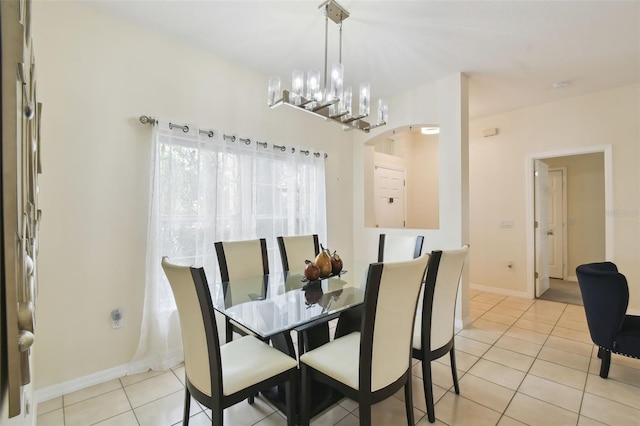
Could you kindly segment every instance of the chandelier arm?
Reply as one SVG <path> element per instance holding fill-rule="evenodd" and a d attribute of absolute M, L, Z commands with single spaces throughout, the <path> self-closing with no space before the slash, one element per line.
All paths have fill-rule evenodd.
<path fill-rule="evenodd" d="M 325 97 L 327 91 L 328 61 L 328 30 L 329 8 L 328 3 L 325 7 L 325 40 L 324 63 L 324 87 Z"/>
<path fill-rule="evenodd" d="M 342 27 L 342 14 L 341 17 L 339 25 L 339 63 L 342 64 L 342 38 L 343 34 Z"/>

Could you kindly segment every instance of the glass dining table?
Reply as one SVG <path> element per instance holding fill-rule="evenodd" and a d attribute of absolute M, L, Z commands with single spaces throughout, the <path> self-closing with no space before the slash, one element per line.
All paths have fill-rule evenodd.
<path fill-rule="evenodd" d="M 365 280 L 344 271 L 339 275 L 312 282 L 306 280 L 302 274 L 283 272 L 219 283 L 209 284 L 214 308 L 219 313 L 254 333 L 257 337 L 270 342 L 274 347 L 295 358 L 302 354 L 330 341 L 329 321 L 340 317 L 338 328 L 344 330 L 352 330 L 359 329 L 358 315 L 342 315 L 357 310 L 364 300 Z M 312 387 L 312 416 L 341 399 L 342 395 L 322 384 L 316 382 Z M 284 386 L 263 391 L 262 394 L 283 411 L 285 398 Z M 292 332 L 296 332 L 297 349 L 293 341 Z"/>

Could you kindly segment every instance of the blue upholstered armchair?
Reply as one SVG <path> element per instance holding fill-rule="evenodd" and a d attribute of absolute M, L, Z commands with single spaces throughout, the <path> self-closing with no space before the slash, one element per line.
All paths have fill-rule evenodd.
<path fill-rule="evenodd" d="M 628 284 L 625 276 L 618 272 L 616 264 L 609 262 L 579 265 L 576 270 L 582 296 L 591 338 L 595 344 L 599 346 L 598 356 L 601 360 L 600 376 L 607 379 L 612 352 L 629 357 L 640 358 L 640 316 L 626 315 L 629 298 Z"/>

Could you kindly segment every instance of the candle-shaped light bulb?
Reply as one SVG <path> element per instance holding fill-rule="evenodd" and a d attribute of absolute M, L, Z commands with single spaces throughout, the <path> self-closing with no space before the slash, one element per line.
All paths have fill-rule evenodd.
<path fill-rule="evenodd" d="M 332 66 L 331 76 L 330 91 L 328 94 L 327 99 L 329 101 L 333 99 L 341 99 L 343 95 L 343 79 L 344 69 L 342 63 L 334 63 Z"/>
<path fill-rule="evenodd" d="M 292 73 L 292 92 L 293 102 L 297 105 L 299 104 L 303 95 L 304 77 L 304 72 L 300 70 L 294 70 Z"/>
<path fill-rule="evenodd" d="M 274 104 L 279 98 L 281 94 L 281 82 L 280 77 L 274 76 L 270 76 L 268 82 L 268 105 L 270 106 Z"/>
<path fill-rule="evenodd" d="M 382 99 L 378 100 L 377 122 L 378 123 L 385 123 L 388 119 L 388 103 Z"/>
<path fill-rule="evenodd" d="M 359 114 L 362 116 L 368 116 L 370 112 L 370 83 L 360 83 L 359 107 Z"/>
<path fill-rule="evenodd" d="M 320 101 L 322 96 L 320 88 L 320 70 L 310 69 L 307 72 L 307 88 L 306 97 L 308 100 L 315 99 L 316 101 Z"/>
<path fill-rule="evenodd" d="M 352 86 L 345 86 L 344 88 L 343 101 L 341 102 L 341 106 L 342 112 L 346 112 L 348 117 L 352 115 Z"/>
<path fill-rule="evenodd" d="M 387 123 L 389 119 L 388 114 L 388 103 L 387 101 L 383 101 L 382 104 L 382 122 Z"/>

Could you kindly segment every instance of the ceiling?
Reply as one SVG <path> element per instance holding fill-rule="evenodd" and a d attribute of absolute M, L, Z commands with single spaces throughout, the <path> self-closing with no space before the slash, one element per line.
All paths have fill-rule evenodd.
<path fill-rule="evenodd" d="M 475 118 L 633 83 L 640 81 L 640 1 L 364 1 L 342 0 L 338 3 L 350 12 L 350 17 L 343 22 L 343 62 L 345 69 L 345 83 L 357 87 L 362 80 L 371 82 L 372 98 L 387 97 L 460 71 L 469 76 L 470 117 Z M 324 68 L 324 18 L 318 10 L 321 0 L 269 1 L 232 1 L 76 0 L 98 10 L 129 20 L 264 75 L 279 75 L 287 89 L 292 69 Z M 329 65 L 338 61 L 338 26 L 329 20 Z M 553 88 L 558 81 L 569 81 L 565 88 Z"/>

